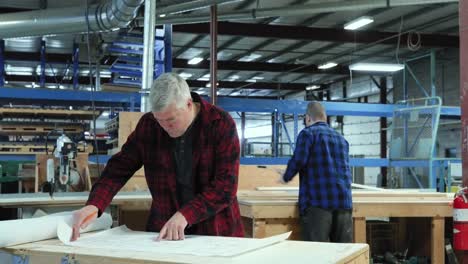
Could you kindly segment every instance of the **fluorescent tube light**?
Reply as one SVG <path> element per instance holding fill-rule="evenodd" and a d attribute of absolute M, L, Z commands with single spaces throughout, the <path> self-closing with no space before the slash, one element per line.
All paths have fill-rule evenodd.
<path fill-rule="evenodd" d="M 185 72 L 182 72 L 178 75 L 181 77 L 185 79 L 186 79 L 190 78 L 193 74 Z"/>
<path fill-rule="evenodd" d="M 195 57 L 191 59 L 188 61 L 188 64 L 193 65 L 200 63 L 203 59 L 204 58 L 199 57 Z"/>
<path fill-rule="evenodd" d="M 261 57 L 263 55 L 259 54 L 251 53 L 253 54 L 250 54 L 239 59 L 239 61 L 250 62 L 255 60 Z"/>
<path fill-rule="evenodd" d="M 206 74 L 201 77 L 196 80 L 203 81 L 209 81 L 210 79 L 210 74 Z"/>
<path fill-rule="evenodd" d="M 374 22 L 374 19 L 372 17 L 364 16 L 349 22 L 345 24 L 344 29 L 347 30 L 355 30 L 360 28 L 373 22 Z"/>
<path fill-rule="evenodd" d="M 357 63 L 349 65 L 349 69 L 355 71 L 360 71 L 379 72 L 395 72 L 404 69 L 404 65 L 402 64 L 395 64 L 375 63 Z"/>
<path fill-rule="evenodd" d="M 337 66 L 337 63 L 332 62 L 328 62 L 324 64 L 318 66 L 318 69 L 327 69 Z"/>
<path fill-rule="evenodd" d="M 318 85 L 309 85 L 304 89 L 309 90 L 313 90 L 318 89 L 321 87 Z"/>

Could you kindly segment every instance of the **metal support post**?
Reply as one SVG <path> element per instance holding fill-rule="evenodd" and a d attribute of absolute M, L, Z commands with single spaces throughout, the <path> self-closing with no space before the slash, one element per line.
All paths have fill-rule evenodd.
<path fill-rule="evenodd" d="M 294 118 L 294 145 L 295 145 L 297 141 L 298 131 L 298 114 L 296 113 L 293 114 Z"/>
<path fill-rule="evenodd" d="M 73 88 L 75 90 L 77 90 L 79 86 L 79 46 L 76 42 L 75 44 L 74 42 L 73 47 Z M 90 68 L 89 70 L 91 70 Z"/>
<path fill-rule="evenodd" d="M 43 39 L 41 42 L 40 57 L 40 86 L 41 88 L 45 88 L 45 82 L 46 60 L 46 43 Z"/>
<path fill-rule="evenodd" d="M 210 9 L 210 35 L 211 39 L 210 54 L 210 81 L 211 85 L 210 87 L 211 103 L 216 106 L 217 100 L 217 44 L 217 37 L 218 33 L 217 20 L 217 5 L 212 5 Z"/>
<path fill-rule="evenodd" d="M 276 109 L 272 115 L 272 130 L 273 128 L 272 135 L 272 156 L 274 157 L 278 157 L 278 145 L 279 141 L 278 132 L 278 125 L 277 125 L 279 114 L 277 110 Z"/>
<path fill-rule="evenodd" d="M 468 186 L 468 1 L 460 1 L 459 4 L 460 20 L 459 24 L 460 48 L 460 93 L 461 97 L 460 102 L 461 107 L 462 137 L 461 155 L 462 157 L 462 178 L 463 186 Z M 468 264 L 468 250 L 464 257 L 464 258 Z"/>
<path fill-rule="evenodd" d="M 143 92 L 141 98 L 140 112 L 147 112 L 149 108 L 148 101 L 148 94 L 146 94 L 150 89 L 152 85 L 153 81 L 154 69 L 154 60 L 155 34 L 156 12 L 156 0 L 145 0 L 144 25 L 144 42 L 143 51 L 142 74 L 142 79 L 141 88 Z"/>
<path fill-rule="evenodd" d="M 286 125 L 285 118 L 285 114 L 281 114 L 281 122 L 282 128 L 284 131 L 287 138 L 289 144 L 292 151 L 293 152 L 294 152 L 295 144 L 296 143 L 292 141 L 287 128 Z M 281 155 L 283 155 L 283 150 L 281 145 Z"/>
<path fill-rule="evenodd" d="M 241 157 L 244 157 L 246 153 L 245 149 L 246 147 L 245 130 L 246 117 L 245 112 L 242 112 L 241 115 L 241 150 Z"/>
<path fill-rule="evenodd" d="M 99 58 L 97 61 L 96 59 L 95 82 L 95 91 L 101 91 L 101 76 L 100 74 L 101 70 L 101 66 Z"/>
<path fill-rule="evenodd" d="M 407 100 L 408 98 L 408 89 L 407 76 L 407 72 L 406 63 L 405 66 L 403 70 L 403 93 L 402 100 Z"/>
<path fill-rule="evenodd" d="M 5 48 L 4 41 L 3 39 L 0 39 L 0 87 L 4 87 L 5 83 L 5 67 L 4 52 Z"/>
<path fill-rule="evenodd" d="M 164 72 L 172 72 L 172 25 L 170 24 L 165 24 L 164 27 Z"/>
<path fill-rule="evenodd" d="M 381 117 L 380 120 L 380 158 L 384 158 L 383 159 L 387 158 L 387 118 L 385 117 Z M 386 77 L 382 77 L 381 76 L 379 85 L 380 91 L 380 103 L 385 105 L 387 101 L 386 96 L 387 98 L 387 79 Z M 382 187 L 386 187 L 387 185 L 387 167 L 382 167 L 380 168 L 382 183 L 381 181 Z"/>
<path fill-rule="evenodd" d="M 436 97 L 436 54 L 435 50 L 431 50 L 430 57 L 430 68 L 431 86 L 431 97 Z"/>

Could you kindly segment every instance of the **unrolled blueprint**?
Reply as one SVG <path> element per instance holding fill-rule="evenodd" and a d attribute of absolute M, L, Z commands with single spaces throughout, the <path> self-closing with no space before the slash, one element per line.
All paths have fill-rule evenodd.
<path fill-rule="evenodd" d="M 267 238 L 259 239 L 212 236 L 200 236 L 190 235 L 186 236 L 185 240 L 175 241 L 169 241 L 165 240 L 159 241 L 154 241 L 159 233 L 133 231 L 124 226 L 119 227 L 82 237 L 73 242 L 68 241 L 71 234 L 71 227 L 65 223 L 61 223 L 58 228 L 59 237 L 64 244 L 77 247 L 100 249 L 119 249 L 131 251 L 177 254 L 185 254 L 201 256 L 234 256 L 279 242 L 288 238 L 291 232 Z"/>

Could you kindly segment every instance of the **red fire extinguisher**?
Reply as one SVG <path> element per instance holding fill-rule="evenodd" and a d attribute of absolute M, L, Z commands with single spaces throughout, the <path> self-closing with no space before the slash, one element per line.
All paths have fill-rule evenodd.
<path fill-rule="evenodd" d="M 464 187 L 456 193 L 453 203 L 453 241 L 454 249 L 459 250 L 468 250 L 468 200 L 467 196 L 468 192 L 468 188 Z"/>

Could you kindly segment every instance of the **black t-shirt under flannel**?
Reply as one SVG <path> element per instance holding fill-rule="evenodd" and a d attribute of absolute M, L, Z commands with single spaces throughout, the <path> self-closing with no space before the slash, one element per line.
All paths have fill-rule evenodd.
<path fill-rule="evenodd" d="M 196 127 L 196 123 L 198 118 L 196 117 L 185 133 L 180 137 L 174 139 L 173 144 L 173 151 L 176 168 L 177 197 L 180 206 L 182 206 L 194 198 L 194 191 L 192 177 L 192 168 L 193 136 L 193 132 Z"/>

